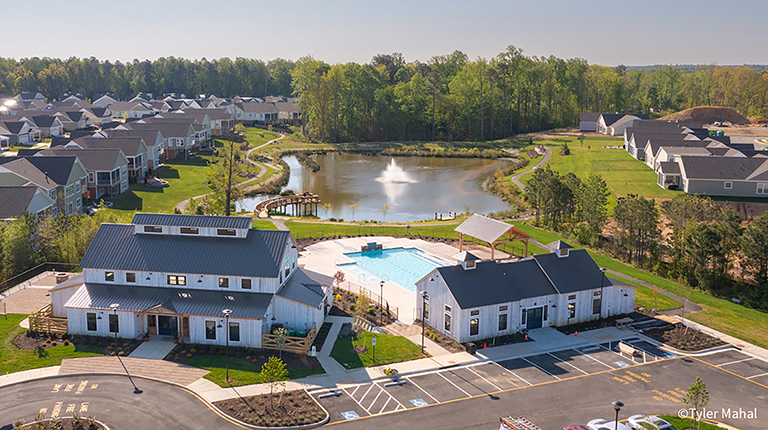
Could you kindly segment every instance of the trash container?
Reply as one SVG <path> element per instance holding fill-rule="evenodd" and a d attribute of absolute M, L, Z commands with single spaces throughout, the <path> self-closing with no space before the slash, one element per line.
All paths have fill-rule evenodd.
<path fill-rule="evenodd" d="M 467 352 L 472 355 L 475 355 L 476 353 L 476 344 L 472 342 L 468 342 L 465 347 Z"/>

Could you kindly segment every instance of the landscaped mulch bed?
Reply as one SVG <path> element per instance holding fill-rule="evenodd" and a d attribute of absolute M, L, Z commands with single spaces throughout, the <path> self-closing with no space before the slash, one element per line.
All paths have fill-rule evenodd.
<path fill-rule="evenodd" d="M 281 355 L 278 350 L 237 347 L 230 346 L 230 360 L 240 360 L 250 364 L 256 365 L 259 369 L 268 361 L 271 356 L 280 357 L 285 364 L 287 369 L 312 369 L 314 364 L 314 369 L 322 369 L 322 366 L 317 358 L 306 355 L 283 351 Z M 208 355 L 215 355 L 226 356 L 226 346 L 220 346 L 193 344 L 178 344 L 164 359 L 183 364 L 193 358 Z"/>
<path fill-rule="evenodd" d="M 330 315 L 351 317 L 356 315 L 356 306 L 359 295 L 345 290 L 337 289 L 337 293 L 334 299 L 333 305 L 329 313 Z M 387 312 L 386 304 L 382 310 L 376 302 L 371 301 L 368 311 L 363 314 L 364 318 L 374 324 L 384 326 L 396 322 L 396 315 Z"/>
<path fill-rule="evenodd" d="M 452 353 L 461 352 L 465 352 L 465 347 L 453 339 L 437 331 L 429 325 L 425 325 L 424 330 L 425 336 L 443 348 Z M 420 321 L 418 319 L 412 324 L 421 330 L 422 326 Z"/>
<path fill-rule="evenodd" d="M 628 317 L 633 319 L 636 322 L 648 320 L 650 317 L 639 312 L 636 311 L 629 314 L 611 316 L 603 319 L 571 324 L 565 326 L 553 327 L 562 333 L 568 335 L 574 334 L 576 332 L 583 332 L 595 329 L 610 327 L 616 327 L 616 320 Z"/>
<path fill-rule="evenodd" d="M 698 351 L 727 344 L 725 342 L 679 323 L 660 328 L 655 328 L 643 330 L 644 335 L 679 350 L 686 351 Z"/>
<path fill-rule="evenodd" d="M 536 340 L 520 332 L 519 332 L 508 335 L 483 339 L 477 341 L 473 341 L 477 350 L 499 346 L 508 345 L 525 342 L 532 342 Z"/>
<path fill-rule="evenodd" d="M 303 390 L 285 391 L 282 395 L 279 393 L 235 398 L 214 402 L 215 406 L 225 413 L 239 420 L 252 425 L 271 427 L 280 427 L 304 425 L 322 421 L 326 415 L 316 402 Z"/>
<path fill-rule="evenodd" d="M 43 333 L 37 333 L 30 331 L 17 335 L 12 342 L 16 347 L 22 350 L 42 350 L 61 345 L 77 344 L 84 345 L 89 345 L 95 348 L 105 355 L 128 355 L 140 345 L 143 341 L 136 339 L 128 339 L 118 338 L 117 343 L 113 337 L 70 335 L 65 334 L 63 335 Z"/>
<path fill-rule="evenodd" d="M 101 430 L 106 428 L 101 423 L 91 416 L 87 417 L 79 417 L 78 419 L 70 418 L 44 419 L 40 414 L 35 421 L 18 426 L 14 422 L 14 428 L 42 430 Z"/>

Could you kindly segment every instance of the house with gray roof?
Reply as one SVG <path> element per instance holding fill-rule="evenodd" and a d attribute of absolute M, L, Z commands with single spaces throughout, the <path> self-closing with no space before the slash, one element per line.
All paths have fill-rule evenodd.
<path fill-rule="evenodd" d="M 468 259 L 464 255 L 455 265 L 436 268 L 417 283 L 417 315 L 423 315 L 424 321 L 432 327 L 459 342 L 471 342 L 549 326 L 562 326 L 633 312 L 635 292 L 633 287 L 617 283 L 605 276 L 586 250 L 573 248 L 565 242 L 559 241 L 549 245 L 551 252 L 513 261 L 504 261 Z"/>
<path fill-rule="evenodd" d="M 105 137 L 97 132 L 93 137 L 81 137 L 73 140 L 65 145 L 66 148 L 79 148 L 83 149 L 88 148 L 110 148 L 121 149 L 127 160 L 129 182 L 135 183 L 139 182 L 143 182 L 147 172 L 147 154 L 148 150 L 144 140 L 141 136 L 123 137 Z"/>
<path fill-rule="evenodd" d="M 126 130 L 151 130 L 160 132 L 164 139 L 164 159 L 185 158 L 188 156 L 189 152 L 194 146 L 196 139 L 196 134 L 192 121 L 179 122 L 169 121 L 157 121 L 153 122 L 139 121 L 135 121 L 115 127 L 115 130 L 121 129 Z"/>
<path fill-rule="evenodd" d="M 55 202 L 51 210 L 53 216 L 79 214 L 82 210 L 82 203 L 86 186 L 87 170 L 77 156 L 70 154 L 66 156 L 45 156 L 40 153 L 33 156 L 13 157 L 0 157 L 0 187 L 9 186 L 21 186 L 39 188 L 45 192 L 51 200 Z"/>
<path fill-rule="evenodd" d="M 306 331 L 320 327 L 331 305 L 333 297 L 333 278 L 299 268 L 296 244 L 289 231 L 251 229 L 251 218 L 235 217 L 137 213 L 130 224 L 102 224 L 80 264 L 83 270 L 82 277 L 60 285 L 50 291 L 54 316 L 67 318 L 68 333 L 135 338 L 148 334 L 162 336 L 178 336 L 182 341 L 201 344 L 261 347 L 263 334 L 269 334 L 276 323 L 290 329 Z M 230 311 L 227 328 L 223 319 L 225 309 Z"/>
<path fill-rule="evenodd" d="M 147 167 L 150 169 L 157 169 L 164 161 L 164 144 L 165 140 L 162 134 L 159 130 L 141 129 L 134 130 L 118 129 L 103 129 L 102 131 L 93 135 L 93 137 L 109 137 L 113 138 L 128 137 L 139 137 L 143 139 L 147 149 Z"/>
<path fill-rule="evenodd" d="M 687 193 L 714 196 L 763 197 L 768 197 L 768 158 L 762 157 L 711 157 L 681 156 L 676 160 L 680 172 L 679 189 Z"/>
<path fill-rule="evenodd" d="M 87 185 L 84 191 L 85 198 L 98 199 L 105 196 L 113 197 L 128 191 L 129 187 L 128 162 L 124 153 L 118 148 L 76 148 L 57 146 L 40 152 L 35 157 L 42 155 L 59 157 L 64 156 L 74 156 L 78 158 L 87 171 Z"/>
<path fill-rule="evenodd" d="M 0 222 L 7 221 L 19 218 L 25 212 L 38 216 L 51 213 L 54 205 L 55 201 L 49 197 L 47 192 L 38 187 L 30 186 L 0 186 L 0 202 L 4 202 L 0 207 Z"/>

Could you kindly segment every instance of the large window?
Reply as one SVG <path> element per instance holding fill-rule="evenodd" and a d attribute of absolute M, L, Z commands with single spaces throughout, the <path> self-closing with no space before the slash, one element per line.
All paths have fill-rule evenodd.
<path fill-rule="evenodd" d="M 144 232 L 151 233 L 162 233 L 162 227 L 160 226 L 144 226 Z"/>
<path fill-rule="evenodd" d="M 219 280 L 219 287 L 222 288 L 228 288 L 229 286 L 229 278 L 224 277 L 220 277 Z"/>
<path fill-rule="evenodd" d="M 756 187 L 756 193 L 759 194 L 768 194 L 768 183 L 758 183 Z"/>
<path fill-rule="evenodd" d="M 170 285 L 186 285 L 186 276 L 176 275 L 168 275 L 167 278 L 167 283 Z"/>
<path fill-rule="evenodd" d="M 451 330 L 451 314 L 447 313 L 445 314 L 444 323 L 444 328 L 446 332 L 450 332 Z"/>
<path fill-rule="evenodd" d="M 217 235 L 222 236 L 236 236 L 236 230 L 232 229 L 217 229 Z"/>
<path fill-rule="evenodd" d="M 241 282 L 241 288 L 244 289 L 251 289 L 252 287 L 252 280 L 250 279 L 242 279 Z"/>
<path fill-rule="evenodd" d="M 479 318 L 474 318 L 470 320 L 470 336 L 478 335 L 479 331 Z"/>
<path fill-rule="evenodd" d="M 136 281 L 136 274 L 131 272 L 127 273 L 126 274 L 126 282 L 131 283 L 135 283 Z"/>
<path fill-rule="evenodd" d="M 233 342 L 239 342 L 240 340 L 240 329 L 239 322 L 230 322 L 229 325 L 229 340 Z"/>
<path fill-rule="evenodd" d="M 115 273 L 112 271 L 106 271 L 105 274 L 105 281 L 108 281 L 113 282 L 115 279 Z"/>
<path fill-rule="evenodd" d="M 216 338 L 216 322 L 214 321 L 206 321 L 205 324 L 205 335 L 207 340 L 215 340 Z"/>
<path fill-rule="evenodd" d="M 119 331 L 119 322 L 118 315 L 114 314 L 109 314 L 109 332 L 114 333 L 118 333 Z"/>
<path fill-rule="evenodd" d="M 521 325 L 526 325 L 527 311 L 528 310 L 524 309 L 521 312 Z"/>
<path fill-rule="evenodd" d="M 183 234 L 188 234 L 195 235 L 199 234 L 199 230 L 198 228 L 186 227 L 181 227 L 180 229 L 180 233 Z"/>
<path fill-rule="evenodd" d="M 507 328 L 508 314 L 504 313 L 505 314 L 499 314 L 499 326 L 498 331 L 503 331 L 507 330 Z"/>
<path fill-rule="evenodd" d="M 593 315 L 602 313 L 601 312 L 601 307 L 602 299 L 600 298 L 595 298 L 593 301 Z"/>
<path fill-rule="evenodd" d="M 568 306 L 567 318 L 574 318 L 575 316 L 575 307 L 576 307 L 575 303 L 568 303 L 567 308 Z"/>
<path fill-rule="evenodd" d="M 97 317 L 96 313 L 87 313 L 87 330 L 90 331 L 97 331 Z"/>

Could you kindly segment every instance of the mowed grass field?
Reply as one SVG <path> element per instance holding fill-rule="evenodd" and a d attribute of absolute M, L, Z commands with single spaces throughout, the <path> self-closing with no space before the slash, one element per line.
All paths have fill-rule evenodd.
<path fill-rule="evenodd" d="M 552 151 L 552 155 L 546 164 L 559 174 L 566 174 L 570 172 L 582 177 L 589 173 L 600 174 L 606 182 L 613 194 L 610 198 L 610 207 L 611 213 L 616 202 L 616 198 L 633 194 L 641 195 L 647 198 L 673 198 L 677 193 L 660 187 L 656 184 L 657 176 L 644 162 L 635 159 L 623 149 L 605 148 L 603 146 L 623 146 L 623 138 L 586 138 L 581 143 L 577 138 L 564 136 L 555 141 L 540 141 L 534 143 L 544 145 Z M 568 157 L 560 155 L 561 146 L 563 142 L 567 143 L 571 153 Z M 526 183 L 534 173 L 530 172 L 521 177 L 521 182 Z M 538 157 L 530 162 L 531 167 L 542 158 Z"/>

